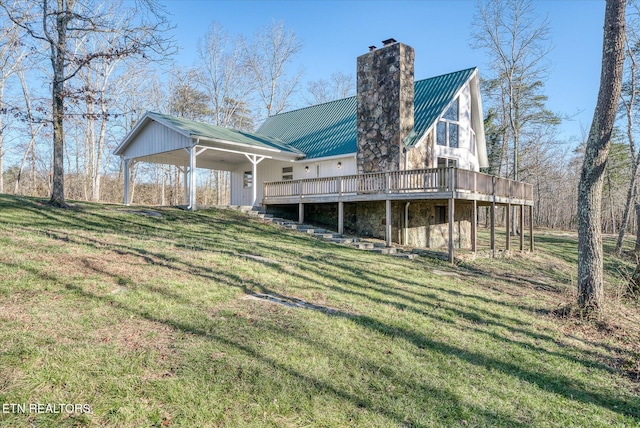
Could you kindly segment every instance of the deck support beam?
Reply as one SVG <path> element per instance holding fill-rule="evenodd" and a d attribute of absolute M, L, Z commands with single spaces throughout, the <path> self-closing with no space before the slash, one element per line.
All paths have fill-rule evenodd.
<path fill-rule="evenodd" d="M 530 238 L 529 246 L 530 252 L 533 253 L 534 251 L 534 242 L 533 221 L 533 205 L 529 206 L 529 240 Z"/>
<path fill-rule="evenodd" d="M 387 247 L 391 247 L 391 241 L 392 243 L 391 236 L 391 200 L 388 199 L 385 201 L 386 215 L 385 231 L 386 245 Z"/>
<path fill-rule="evenodd" d="M 344 232 L 344 202 L 340 201 L 338 203 L 338 234 L 343 234 Z"/>
<path fill-rule="evenodd" d="M 494 200 L 491 205 L 490 212 L 490 249 L 492 253 L 492 256 L 495 257 L 495 209 L 496 205 Z"/>
<path fill-rule="evenodd" d="M 303 224 L 304 222 L 304 203 L 300 202 L 298 205 L 298 224 Z"/>
<path fill-rule="evenodd" d="M 519 210 L 519 250 L 522 252 L 524 248 L 524 205 L 520 205 Z"/>
<path fill-rule="evenodd" d="M 506 207 L 506 213 L 505 217 L 506 221 L 505 220 L 506 226 L 506 250 L 509 251 L 510 249 L 510 245 L 511 223 L 511 205 L 509 202 Z"/>
<path fill-rule="evenodd" d="M 471 227 L 471 248 L 474 255 L 477 251 L 477 201 L 472 199 Z"/>
<path fill-rule="evenodd" d="M 450 198 L 448 202 L 448 221 L 449 225 L 448 234 L 448 246 L 449 262 L 454 263 L 455 252 L 454 237 L 453 228 L 454 230 L 454 223 L 455 215 L 454 211 L 455 207 L 455 198 Z"/>

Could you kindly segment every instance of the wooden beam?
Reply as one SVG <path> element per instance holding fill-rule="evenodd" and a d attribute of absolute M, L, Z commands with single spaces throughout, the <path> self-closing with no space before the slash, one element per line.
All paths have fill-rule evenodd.
<path fill-rule="evenodd" d="M 529 206 L 529 237 L 530 241 L 529 246 L 531 254 L 532 253 L 534 252 L 534 242 L 533 221 L 533 206 Z"/>
<path fill-rule="evenodd" d="M 344 202 L 340 201 L 338 203 L 338 233 L 343 235 L 344 231 Z"/>
<path fill-rule="evenodd" d="M 519 210 L 519 246 L 520 251 L 523 251 L 524 247 L 524 205 L 520 205 Z"/>
<path fill-rule="evenodd" d="M 493 257 L 495 254 L 495 205 L 496 207 L 495 202 L 492 202 L 490 210 L 490 247 Z"/>
<path fill-rule="evenodd" d="M 511 205 L 509 202 L 506 207 L 506 216 L 505 214 L 506 220 L 506 250 L 509 251 L 510 249 L 510 244 L 511 222 Z"/>
<path fill-rule="evenodd" d="M 472 203 L 471 226 L 471 248 L 473 253 L 476 253 L 477 249 L 477 201 L 472 199 Z"/>
<path fill-rule="evenodd" d="M 385 201 L 386 215 L 385 231 L 386 245 L 387 247 L 391 247 L 391 241 L 392 243 L 391 236 L 391 200 L 388 199 Z"/>
<path fill-rule="evenodd" d="M 449 262 L 454 263 L 455 252 L 454 247 L 454 234 L 453 232 L 455 215 L 454 214 L 455 198 L 450 198 L 448 202 L 448 221 L 449 225 L 448 234 L 448 244 Z"/>

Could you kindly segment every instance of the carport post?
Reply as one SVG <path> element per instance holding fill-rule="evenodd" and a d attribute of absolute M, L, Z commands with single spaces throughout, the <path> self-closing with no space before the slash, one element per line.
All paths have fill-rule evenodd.
<path fill-rule="evenodd" d="M 194 146 L 189 149 L 189 160 L 190 158 L 189 167 L 189 176 L 190 180 L 189 187 L 189 209 L 193 212 L 196 208 L 196 158 L 197 154 L 196 152 L 197 146 Z"/>
<path fill-rule="evenodd" d="M 252 199 L 252 206 L 256 206 L 257 196 L 257 166 L 261 161 L 265 159 L 265 156 L 250 155 L 245 153 L 246 158 L 251 162 L 252 166 L 252 192 L 253 190 Z"/>
<path fill-rule="evenodd" d="M 188 209 L 189 202 L 189 198 L 188 181 L 189 183 L 188 176 L 188 171 L 187 166 L 182 167 L 183 177 L 183 196 L 184 204 L 188 206 L 187 207 Z"/>
<path fill-rule="evenodd" d="M 124 187 L 123 204 L 126 206 L 130 205 L 129 194 L 130 171 L 130 159 L 123 158 L 124 168 Z"/>

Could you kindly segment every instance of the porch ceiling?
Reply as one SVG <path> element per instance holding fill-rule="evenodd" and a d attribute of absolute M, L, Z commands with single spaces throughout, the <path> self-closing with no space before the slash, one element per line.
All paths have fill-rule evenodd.
<path fill-rule="evenodd" d="M 196 146 L 195 149 L 198 154 L 196 158 L 196 168 L 229 171 L 236 169 L 239 165 L 248 163 L 249 161 L 244 152 L 220 147 L 214 144 L 203 142 Z M 136 158 L 135 162 L 145 162 L 186 167 L 189 167 L 189 153 L 185 148 Z M 296 159 L 291 156 L 284 156 L 280 153 L 259 153 L 255 152 L 246 152 L 247 155 L 258 156 L 273 159 L 288 161 L 292 161 Z"/>

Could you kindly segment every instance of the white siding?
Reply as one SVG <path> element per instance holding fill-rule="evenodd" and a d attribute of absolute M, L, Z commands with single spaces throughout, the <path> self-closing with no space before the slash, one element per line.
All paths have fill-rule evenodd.
<path fill-rule="evenodd" d="M 472 153 L 471 148 L 471 96 L 469 84 L 467 83 L 460 92 L 459 99 L 459 120 L 460 124 L 459 131 L 459 148 L 451 148 L 438 145 L 434 140 L 434 165 L 437 165 L 437 158 L 442 157 L 458 159 L 458 168 L 469 169 L 479 171 L 479 163 L 477 155 L 477 146 Z"/>
<path fill-rule="evenodd" d="M 293 179 L 296 180 L 310 178 L 340 176 L 356 174 L 356 168 L 355 159 L 352 154 L 351 156 L 346 157 L 314 162 L 289 162 L 266 159 L 259 163 L 257 167 L 257 180 L 254 181 L 258 183 L 257 192 L 257 202 L 261 203 L 263 196 L 263 183 L 266 181 L 281 181 L 283 175 L 282 168 L 287 167 L 293 167 Z M 240 165 L 231 172 L 231 205 L 250 205 L 252 197 L 252 188 L 244 188 L 243 172 L 252 170 L 251 162 L 247 162 Z M 341 162 L 341 168 L 338 168 L 338 162 Z M 304 169 L 308 166 L 308 172 Z"/>
<path fill-rule="evenodd" d="M 182 148 L 190 147 L 192 144 L 191 139 L 171 129 L 164 125 L 151 120 L 138 134 L 135 138 L 134 144 L 130 144 L 124 151 L 124 157 L 130 159 L 160 153 L 166 152 Z"/>

